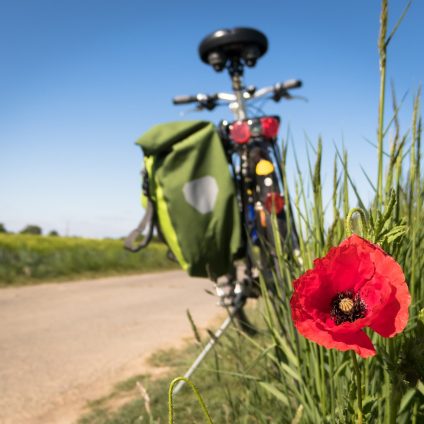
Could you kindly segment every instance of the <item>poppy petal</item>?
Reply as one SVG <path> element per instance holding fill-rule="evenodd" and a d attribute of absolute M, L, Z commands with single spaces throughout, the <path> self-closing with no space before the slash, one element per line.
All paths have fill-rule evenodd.
<path fill-rule="evenodd" d="M 325 257 L 314 262 L 315 268 L 331 291 L 331 295 L 333 296 L 340 292 L 351 290 L 357 291 L 365 282 L 371 279 L 375 271 L 374 265 L 369 254 L 369 246 L 360 237 L 353 235 L 347 239 L 339 246 L 331 249 Z"/>
<path fill-rule="evenodd" d="M 324 328 L 320 323 L 310 319 L 297 323 L 296 327 L 303 336 L 312 341 L 327 348 L 334 348 L 341 351 L 353 350 L 358 354 L 364 358 L 376 355 L 375 349 L 369 337 L 361 330 L 352 332 L 340 333 L 335 333 Z"/>
<path fill-rule="evenodd" d="M 401 307 L 399 302 L 395 299 L 385 306 L 380 315 L 379 319 L 376 319 L 369 327 L 384 337 L 392 337 L 400 331 L 406 326 L 408 315 L 406 317 L 406 321 L 402 320 L 398 325 L 401 329 L 397 331 L 397 322 L 396 317 L 399 315 Z"/>
<path fill-rule="evenodd" d="M 364 358 L 370 357 L 375 355 L 376 351 L 369 337 L 362 331 L 351 333 L 339 333 L 334 335 L 334 345 L 328 347 L 333 347 L 339 350 L 344 351 L 349 350 L 353 350 L 359 355 Z"/>
<path fill-rule="evenodd" d="M 409 316 L 409 306 L 411 302 L 411 299 L 408 287 L 405 281 L 405 278 L 401 268 L 392 258 L 388 256 L 382 266 L 385 265 L 385 270 L 390 279 L 391 291 L 391 295 L 389 299 L 382 309 L 380 313 L 376 315 L 370 327 L 375 331 L 384 337 L 392 337 L 396 334 L 400 333 L 406 327 Z"/>

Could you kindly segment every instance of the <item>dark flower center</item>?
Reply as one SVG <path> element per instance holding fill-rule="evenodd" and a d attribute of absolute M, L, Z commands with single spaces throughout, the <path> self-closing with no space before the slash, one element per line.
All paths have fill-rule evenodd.
<path fill-rule="evenodd" d="M 364 302 L 360 298 L 359 294 L 355 294 L 351 291 L 344 291 L 346 292 L 341 292 L 336 295 L 331 302 L 331 310 L 330 315 L 333 319 L 336 325 L 339 325 L 345 322 L 353 322 L 358 319 L 365 317 L 366 311 L 366 307 Z"/>

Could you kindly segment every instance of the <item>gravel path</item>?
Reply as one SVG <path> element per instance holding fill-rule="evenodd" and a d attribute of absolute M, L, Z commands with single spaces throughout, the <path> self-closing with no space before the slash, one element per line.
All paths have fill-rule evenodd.
<path fill-rule="evenodd" d="M 206 288 L 211 289 L 213 284 L 209 280 L 188 278 L 184 272 L 175 271 L 163 273 L 100 279 L 95 280 L 4 289 L 0 289 L 0 424 L 59 423 L 73 423 L 87 401 L 108 393 L 115 382 L 146 370 L 145 359 L 156 350 L 180 344 L 183 338 L 192 334 L 185 312 L 189 308 L 198 326 L 203 327 L 221 311 L 215 306 L 215 299 L 203 292 Z"/>

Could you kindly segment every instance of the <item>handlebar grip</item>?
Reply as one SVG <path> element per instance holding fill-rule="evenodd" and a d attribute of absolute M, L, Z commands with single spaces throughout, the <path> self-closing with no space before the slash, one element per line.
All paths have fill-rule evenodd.
<path fill-rule="evenodd" d="M 179 96 L 175 96 L 172 100 L 174 105 L 181 104 L 186 104 L 190 103 L 197 102 L 197 96 L 187 95 L 183 95 Z"/>
<path fill-rule="evenodd" d="M 302 81 L 293 79 L 294 80 L 290 80 L 283 82 L 282 87 L 282 88 L 287 90 L 288 89 L 300 88 L 302 85 Z"/>

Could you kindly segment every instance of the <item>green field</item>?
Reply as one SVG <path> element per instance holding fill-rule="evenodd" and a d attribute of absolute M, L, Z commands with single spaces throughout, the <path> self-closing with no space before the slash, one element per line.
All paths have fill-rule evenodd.
<path fill-rule="evenodd" d="M 68 237 L 57 237 L 16 234 L 0 234 L 0 286 L 18 285 L 57 280 L 62 280 L 118 274 L 143 272 L 176 268 L 176 264 L 166 259 L 166 248 L 163 244 L 152 242 L 147 249 L 136 254 L 124 250 L 122 240 L 103 240 Z"/>

